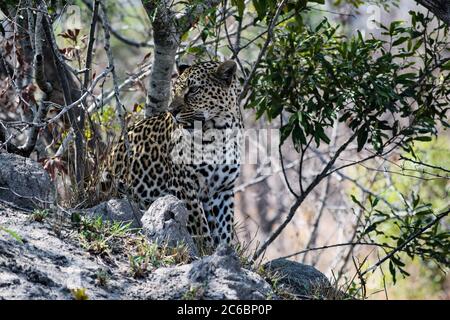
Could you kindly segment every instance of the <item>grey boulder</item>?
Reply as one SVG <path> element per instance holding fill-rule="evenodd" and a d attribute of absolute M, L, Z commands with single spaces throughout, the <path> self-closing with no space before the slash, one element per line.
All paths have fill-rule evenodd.
<path fill-rule="evenodd" d="M 134 228 L 138 228 L 141 227 L 140 220 L 142 216 L 141 212 L 136 205 L 132 203 L 126 199 L 112 199 L 101 203 L 96 206 L 82 211 L 86 216 L 91 218 L 95 218 L 100 216 L 105 221 L 131 222 L 131 226 Z"/>
<path fill-rule="evenodd" d="M 231 247 L 223 245 L 219 247 L 213 255 L 205 257 L 190 264 L 172 267 L 156 269 L 145 282 L 135 287 L 131 290 L 130 295 L 140 299 L 202 299 L 221 300 L 225 299 L 234 300 L 261 300 L 275 297 L 273 291 L 268 283 L 259 275 L 251 271 L 242 268 L 239 259 Z"/>
<path fill-rule="evenodd" d="M 196 247 L 187 229 L 188 212 L 183 202 L 174 196 L 168 195 L 155 200 L 144 214 L 141 220 L 142 228 L 148 239 L 157 243 L 164 243 L 173 247 L 183 243 L 188 247 L 192 256 L 198 255 Z"/>
<path fill-rule="evenodd" d="M 329 290 L 331 286 L 326 276 L 312 266 L 285 259 L 276 259 L 265 263 L 264 269 L 278 279 L 278 283 L 282 290 L 284 290 L 292 294 L 296 297 L 301 299 L 308 298 L 318 298 L 317 295 L 321 296 Z"/>
<path fill-rule="evenodd" d="M 55 197 L 55 189 L 49 175 L 40 164 L 30 159 L 16 155 L 7 153 L 0 153 L 0 200 L 25 209 L 46 208 L 53 204 Z"/>

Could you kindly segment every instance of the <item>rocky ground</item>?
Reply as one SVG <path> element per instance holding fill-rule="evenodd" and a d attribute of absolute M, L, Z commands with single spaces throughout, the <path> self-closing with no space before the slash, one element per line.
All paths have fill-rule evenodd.
<path fill-rule="evenodd" d="M 0 299 L 262 299 L 313 298 L 322 297 L 330 286 L 325 276 L 313 267 L 282 259 L 269 262 L 252 270 L 245 262 L 244 255 L 227 246 L 219 247 L 213 255 L 200 257 L 185 227 L 187 214 L 183 204 L 177 199 L 170 196 L 159 199 L 144 214 L 126 200 L 114 199 L 87 210 L 76 210 L 62 209 L 54 206 L 54 189 L 48 176 L 39 164 L 21 157 L 0 153 Z M 130 221 L 132 225 L 124 225 L 123 221 Z"/>

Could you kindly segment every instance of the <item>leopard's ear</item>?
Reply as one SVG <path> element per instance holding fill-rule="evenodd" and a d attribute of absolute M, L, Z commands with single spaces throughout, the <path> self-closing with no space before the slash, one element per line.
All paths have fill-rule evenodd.
<path fill-rule="evenodd" d="M 227 85 L 231 85 L 231 83 L 233 79 L 233 77 L 236 72 L 237 66 L 235 62 L 231 60 L 229 60 L 220 64 L 217 69 L 215 73 L 216 77 L 224 81 Z"/>
<path fill-rule="evenodd" d="M 187 69 L 191 66 L 190 65 L 184 64 L 179 64 L 181 65 L 177 65 L 177 69 L 179 77 L 186 69 Z"/>

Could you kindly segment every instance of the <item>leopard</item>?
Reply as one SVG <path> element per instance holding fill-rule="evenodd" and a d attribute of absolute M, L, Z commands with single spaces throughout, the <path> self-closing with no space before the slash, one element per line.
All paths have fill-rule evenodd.
<path fill-rule="evenodd" d="M 138 202 L 141 209 L 146 210 L 157 198 L 167 195 L 172 195 L 183 201 L 188 213 L 186 228 L 198 246 L 209 249 L 215 248 L 220 244 L 231 244 L 234 238 L 234 188 L 240 172 L 241 145 L 243 124 L 242 117 L 239 107 L 239 97 L 241 89 L 236 73 L 237 65 L 232 59 L 222 62 L 210 61 L 189 65 L 178 66 L 178 75 L 172 87 L 172 100 L 167 111 L 142 119 L 129 128 L 126 134 L 114 148 L 111 153 L 109 164 L 111 174 L 122 192 L 130 195 Z"/>

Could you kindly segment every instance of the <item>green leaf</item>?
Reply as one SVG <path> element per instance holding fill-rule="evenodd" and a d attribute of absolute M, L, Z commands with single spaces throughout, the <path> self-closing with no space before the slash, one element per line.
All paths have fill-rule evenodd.
<path fill-rule="evenodd" d="M 351 198 L 354 203 L 355 203 L 364 210 L 365 210 L 365 207 L 360 203 L 362 202 L 358 201 L 354 195 L 351 195 Z"/>
<path fill-rule="evenodd" d="M 239 17 L 242 17 L 244 12 L 245 6 L 245 1 L 243 0 L 232 0 L 232 4 L 236 6 L 238 9 L 238 13 Z"/>
<path fill-rule="evenodd" d="M 373 206 L 371 207 L 376 207 L 379 202 L 380 199 L 377 197 L 375 197 L 374 200 L 373 200 L 371 205 Z"/>
<path fill-rule="evenodd" d="M 279 116 L 283 110 L 283 106 L 279 103 L 273 103 L 266 111 L 267 115 L 269 120 L 272 120 Z"/>
<path fill-rule="evenodd" d="M 322 126 L 316 126 L 316 133 L 319 138 L 327 144 L 331 143 L 330 142 L 330 138 L 326 135 Z M 318 145 L 320 144 L 319 142 Z"/>
<path fill-rule="evenodd" d="M 393 278 L 393 282 L 395 285 L 396 281 L 396 272 L 393 262 L 392 264 L 392 260 L 389 260 L 389 269 L 391 274 Z"/>
<path fill-rule="evenodd" d="M 293 130 L 292 133 L 292 138 L 294 146 L 297 152 L 300 152 L 302 146 L 306 144 L 306 139 L 303 130 L 297 125 L 295 125 Z"/>
<path fill-rule="evenodd" d="M 419 194 L 416 198 L 414 195 L 414 193 L 412 194 L 413 202 L 413 208 L 416 208 L 420 201 L 420 197 Z"/>
<path fill-rule="evenodd" d="M 393 46 L 397 46 L 409 40 L 409 37 L 401 37 L 399 38 L 392 43 Z"/>
<path fill-rule="evenodd" d="M 395 21 L 391 22 L 389 30 L 389 34 L 392 36 L 393 35 L 397 32 L 398 32 L 400 28 L 399 27 L 402 23 L 403 25 L 403 21 L 398 20 L 400 21 Z"/>
<path fill-rule="evenodd" d="M 414 73 L 404 73 L 406 74 L 399 75 L 396 79 L 397 82 L 401 84 L 410 85 L 414 83 L 415 83 L 416 74 Z"/>
<path fill-rule="evenodd" d="M 205 52 L 205 48 L 202 46 L 196 46 L 192 47 L 188 47 L 186 50 L 187 53 L 196 54 L 203 54 L 201 53 Z"/>
<path fill-rule="evenodd" d="M 363 235 L 370 233 L 370 232 L 375 231 L 378 224 L 379 223 L 374 223 L 368 227 L 364 230 Z"/>
<path fill-rule="evenodd" d="M 416 52 L 423 44 L 423 40 L 421 39 L 417 41 L 412 50 L 412 52 Z"/>
<path fill-rule="evenodd" d="M 189 35 L 189 31 L 185 32 L 181 37 L 181 41 L 186 41 L 188 39 Z"/>
<path fill-rule="evenodd" d="M 80 214 L 76 212 L 72 212 L 71 217 L 71 222 L 75 224 L 80 224 L 82 220 L 82 218 Z"/>
<path fill-rule="evenodd" d="M 280 139 L 280 144 L 283 144 L 285 141 L 290 135 L 292 131 L 293 130 L 292 125 L 288 124 L 284 126 L 280 129 L 281 134 Z"/>
<path fill-rule="evenodd" d="M 418 137 L 414 137 L 414 139 L 412 140 L 426 142 L 432 141 L 432 137 L 428 136 L 420 136 Z"/>
<path fill-rule="evenodd" d="M 391 258 L 391 259 L 396 266 L 404 267 L 405 265 L 400 259 L 395 257 L 395 256 L 394 254 Z"/>
<path fill-rule="evenodd" d="M 357 138 L 357 146 L 358 144 L 357 151 L 360 152 L 363 148 L 364 146 L 367 141 L 368 137 L 368 131 L 364 126 L 363 129 L 362 127 L 358 133 Z"/>
<path fill-rule="evenodd" d="M 450 61 L 448 61 L 442 65 L 441 68 L 443 70 L 450 70 Z"/>
<path fill-rule="evenodd" d="M 268 10 L 267 1 L 265 0 L 253 0 L 253 5 L 257 13 L 259 19 L 261 20 L 265 17 Z"/>
<path fill-rule="evenodd" d="M 23 241 L 21 237 L 15 232 L 0 225 L 0 231 L 3 231 L 10 235 L 10 236 L 21 244 L 23 244 Z"/>
<path fill-rule="evenodd" d="M 352 114 L 350 111 L 345 112 L 339 119 L 339 122 L 344 122 L 349 119 Z"/>

